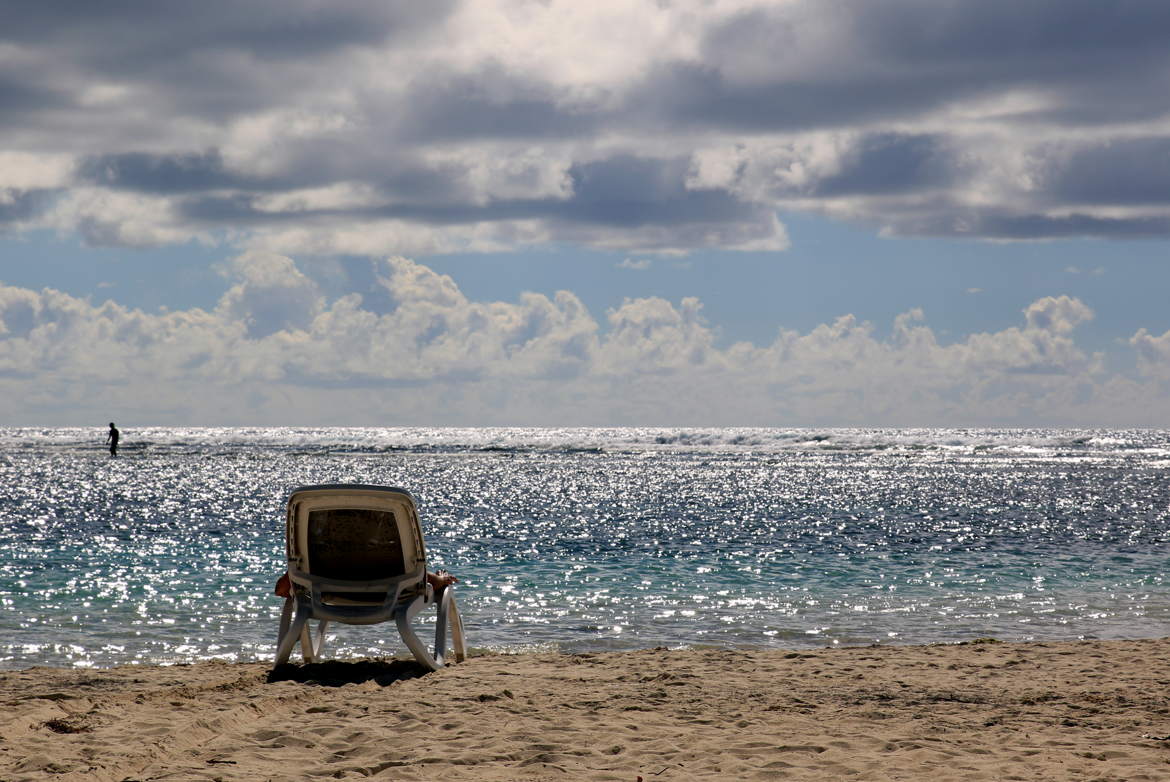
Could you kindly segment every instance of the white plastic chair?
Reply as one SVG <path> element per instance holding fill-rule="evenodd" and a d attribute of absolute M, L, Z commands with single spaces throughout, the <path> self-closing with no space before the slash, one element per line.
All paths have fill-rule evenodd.
<path fill-rule="evenodd" d="M 313 662 L 322 656 L 329 622 L 360 625 L 394 621 L 405 644 L 419 664 L 434 671 L 443 667 L 447 658 L 447 632 L 450 627 L 455 662 L 465 659 L 464 633 L 454 597 L 454 585 L 446 585 L 438 602 L 426 577 L 425 550 L 413 497 L 404 489 L 360 484 L 332 484 L 301 487 L 289 496 L 286 524 L 286 552 L 293 595 L 284 601 L 274 665 L 285 664 L 299 641 L 304 662 Z M 430 653 L 410 624 L 422 608 L 438 604 L 434 652 Z M 316 643 L 312 639 L 308 622 L 313 619 L 319 620 Z"/>

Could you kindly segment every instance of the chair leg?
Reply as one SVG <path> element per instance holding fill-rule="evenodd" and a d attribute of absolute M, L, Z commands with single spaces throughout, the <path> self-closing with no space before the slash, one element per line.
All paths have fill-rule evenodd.
<path fill-rule="evenodd" d="M 400 635 L 416 660 L 421 665 L 433 671 L 442 669 L 442 663 L 435 660 L 415 633 L 410 624 L 410 620 L 417 611 L 417 605 L 422 602 L 421 598 L 411 605 L 400 608 L 396 614 L 396 622 Z M 415 606 L 415 610 L 411 612 L 410 608 Z"/>
<path fill-rule="evenodd" d="M 284 602 L 281 615 L 278 633 L 277 644 L 278 649 L 288 632 L 291 622 L 294 605 L 294 601 L 292 597 L 287 597 Z"/>
<path fill-rule="evenodd" d="M 291 624 L 284 633 L 279 643 L 274 664 L 274 667 L 288 662 L 289 657 L 294 646 L 298 640 L 302 639 L 306 632 L 307 612 L 297 611 L 296 616 L 292 620 Z"/>
<path fill-rule="evenodd" d="M 435 659 L 441 664 L 445 664 L 447 648 L 446 640 L 447 630 L 449 624 L 455 662 L 462 662 L 466 655 L 465 642 L 463 628 L 455 598 L 453 585 L 449 585 L 444 591 L 439 605 L 436 626 L 435 649 Z"/>
<path fill-rule="evenodd" d="M 318 640 L 314 652 L 314 656 L 318 658 L 323 657 L 323 652 L 326 640 L 326 631 L 328 624 L 328 620 L 320 620 L 318 627 Z"/>
<path fill-rule="evenodd" d="M 306 620 L 300 624 L 299 641 L 300 639 L 303 661 L 306 663 L 311 663 L 315 661 L 310 631 L 306 616 Z"/>
<path fill-rule="evenodd" d="M 463 662 L 466 656 L 465 640 L 462 622 L 453 595 L 449 607 L 452 641 L 455 662 Z"/>
<path fill-rule="evenodd" d="M 444 590 L 438 605 L 438 612 L 435 631 L 435 645 L 434 657 L 437 663 L 441 665 L 445 664 L 445 660 L 447 648 L 447 636 L 448 622 L 451 615 L 451 608 L 454 604 L 454 592 L 453 585 L 448 585 Z"/>

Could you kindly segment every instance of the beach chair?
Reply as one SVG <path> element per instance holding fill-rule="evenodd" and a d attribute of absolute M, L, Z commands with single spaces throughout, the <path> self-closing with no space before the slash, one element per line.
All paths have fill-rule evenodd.
<path fill-rule="evenodd" d="M 304 662 L 312 662 L 322 657 L 329 622 L 362 625 L 394 621 L 407 647 L 419 664 L 433 671 L 443 667 L 447 659 L 447 633 L 450 628 L 455 662 L 463 661 L 465 653 L 463 631 L 454 596 L 454 585 L 447 585 L 438 601 L 426 576 L 425 551 L 413 497 L 405 490 L 382 486 L 351 484 L 305 486 L 292 492 L 288 501 L 286 523 L 287 564 L 293 592 L 283 606 L 274 665 L 285 664 L 299 641 Z M 421 609 L 434 605 L 438 610 L 433 654 L 429 651 L 412 629 L 412 622 Z M 309 621 L 319 620 L 316 642 L 311 637 Z"/>

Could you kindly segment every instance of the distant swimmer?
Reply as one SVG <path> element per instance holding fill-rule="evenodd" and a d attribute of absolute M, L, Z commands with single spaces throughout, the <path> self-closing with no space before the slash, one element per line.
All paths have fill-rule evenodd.
<path fill-rule="evenodd" d="M 120 436 L 120 432 L 112 421 L 109 425 L 109 431 L 106 442 L 108 443 L 111 457 L 116 457 Z"/>

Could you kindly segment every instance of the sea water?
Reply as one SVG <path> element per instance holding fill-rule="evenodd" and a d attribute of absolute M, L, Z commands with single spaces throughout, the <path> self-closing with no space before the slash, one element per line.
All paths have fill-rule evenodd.
<path fill-rule="evenodd" d="M 446 567 L 460 578 L 457 597 L 472 646 L 492 650 L 617 650 L 657 646 L 767 648 L 959 641 L 991 636 L 1005 640 L 1151 637 L 1170 633 L 1170 584 L 1165 580 L 1170 543 L 1170 431 L 765 429 L 127 428 L 116 460 L 104 450 L 105 428 L 0 428 L 0 668 L 272 659 L 280 605 L 271 586 L 283 569 L 283 509 L 291 489 L 306 484 L 357 482 L 403 486 L 417 497 L 431 567 Z M 333 657 L 400 654 L 404 650 L 392 626 L 332 626 L 328 648 Z"/>

